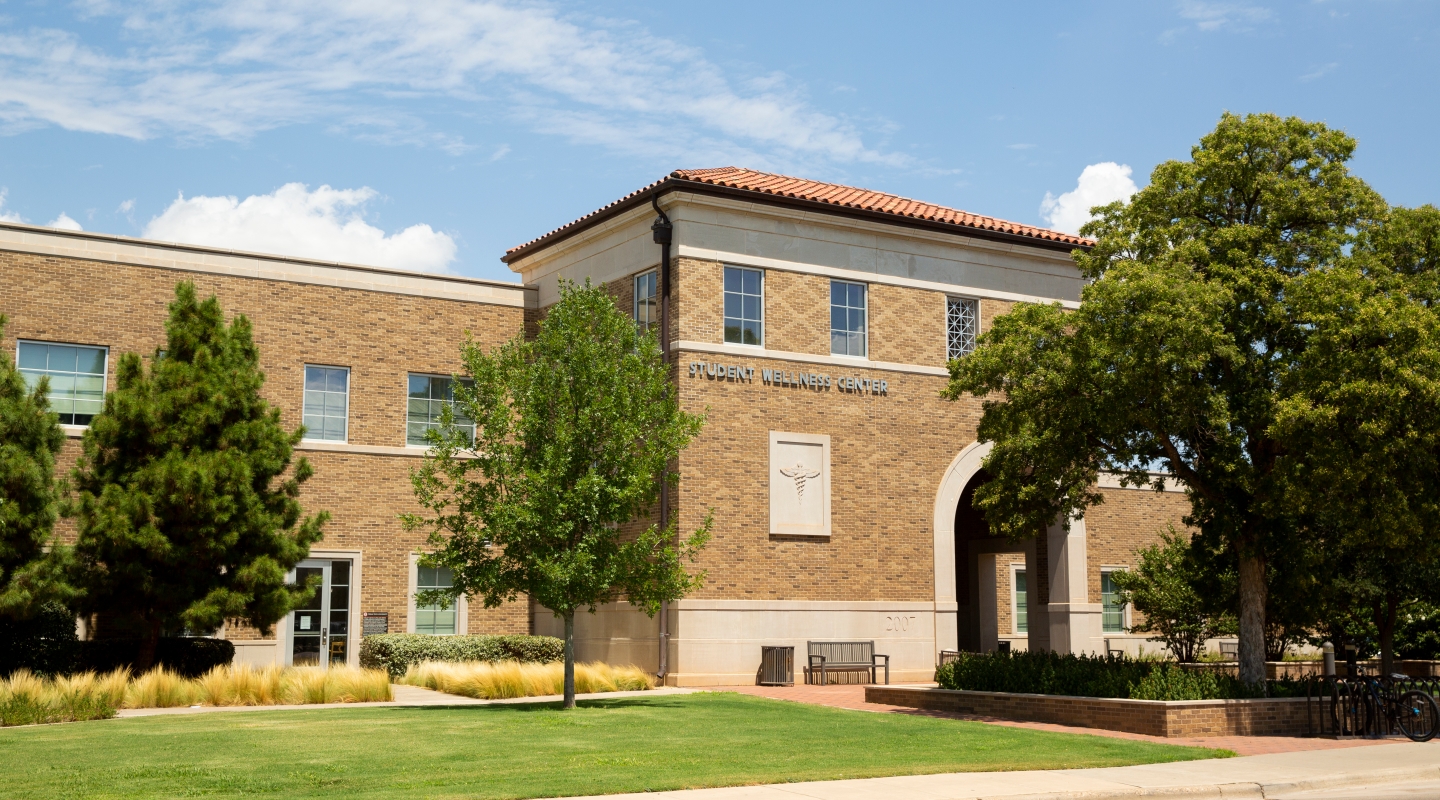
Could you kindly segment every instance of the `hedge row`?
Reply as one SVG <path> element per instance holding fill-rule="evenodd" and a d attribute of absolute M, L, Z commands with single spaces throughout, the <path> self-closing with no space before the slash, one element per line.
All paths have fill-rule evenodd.
<path fill-rule="evenodd" d="M 1097 656 L 1022 651 L 1010 653 L 961 653 L 956 661 L 937 668 L 936 681 L 944 689 L 1131 699 L 1172 700 L 1236 699 L 1257 696 L 1259 692 L 1233 677 L 1215 672 L 1184 669 L 1171 662 L 1133 659 L 1125 656 Z M 1268 688 L 1269 696 L 1292 696 L 1304 693 L 1303 685 L 1290 681 L 1271 681 Z"/>
<path fill-rule="evenodd" d="M 360 662 L 362 667 L 387 670 L 394 677 L 404 675 L 410 665 L 426 661 L 462 662 L 467 661 L 513 661 L 545 663 L 563 660 L 563 641 L 555 637 L 516 635 L 483 635 L 439 636 L 395 633 L 366 636 L 361 639 Z"/>
<path fill-rule="evenodd" d="M 22 669 L 43 675 L 71 674 L 86 671 L 107 672 L 119 668 L 134 668 L 142 643 L 140 639 L 105 639 L 90 641 L 77 641 L 74 615 L 62 607 L 48 606 L 35 616 L 25 620 L 0 619 L 0 678 Z M 167 637 L 159 640 L 155 662 L 187 677 L 198 677 L 214 667 L 231 663 L 234 657 L 234 645 L 227 640 L 201 637 Z"/>

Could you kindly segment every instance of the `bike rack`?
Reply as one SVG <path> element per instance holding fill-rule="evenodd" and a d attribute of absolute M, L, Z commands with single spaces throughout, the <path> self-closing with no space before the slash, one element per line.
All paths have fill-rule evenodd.
<path fill-rule="evenodd" d="M 1397 697 L 1407 691 L 1416 690 L 1435 696 L 1440 690 L 1440 678 L 1408 678 L 1404 680 L 1360 676 L 1352 678 L 1323 677 L 1306 679 L 1307 731 L 1310 735 L 1329 736 L 1337 738 L 1383 738 L 1402 735 L 1396 728 L 1396 720 L 1386 707 L 1376 707 L 1375 692 L 1379 693 L 1384 700 Z M 1372 680 L 1381 684 L 1378 690 L 1371 689 Z"/>

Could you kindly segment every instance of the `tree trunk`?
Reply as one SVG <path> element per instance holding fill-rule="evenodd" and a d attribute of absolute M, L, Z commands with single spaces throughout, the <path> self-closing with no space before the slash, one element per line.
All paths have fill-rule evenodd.
<path fill-rule="evenodd" d="M 1238 668 L 1240 681 L 1250 686 L 1263 686 L 1266 678 L 1265 658 L 1266 654 L 1265 625 L 1266 590 L 1264 557 L 1255 554 L 1254 549 L 1242 547 L 1239 553 L 1239 625 Z"/>
<path fill-rule="evenodd" d="M 574 709 L 576 704 L 575 699 L 575 671 L 574 624 L 574 610 L 570 609 L 564 616 L 565 627 L 564 634 L 564 709 Z"/>
<path fill-rule="evenodd" d="M 1381 676 L 1388 676 L 1394 672 L 1394 639 L 1397 617 L 1398 604 L 1394 597 L 1387 595 L 1381 603 L 1377 604 L 1375 622 L 1378 630 L 1381 655 L 1380 672 Z"/>
<path fill-rule="evenodd" d="M 137 675 L 146 673 L 155 665 L 159 641 L 162 630 L 162 623 L 158 621 L 150 621 L 145 636 L 141 641 L 135 665 Z"/>

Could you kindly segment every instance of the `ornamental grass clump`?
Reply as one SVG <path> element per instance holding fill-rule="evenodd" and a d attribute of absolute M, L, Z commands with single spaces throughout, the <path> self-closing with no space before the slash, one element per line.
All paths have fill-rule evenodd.
<path fill-rule="evenodd" d="M 0 726 L 7 726 L 103 719 L 113 717 L 118 704 L 115 700 L 115 687 L 109 676 L 98 678 L 91 672 L 78 677 L 53 680 L 40 678 L 26 670 L 18 670 L 0 684 Z"/>
<path fill-rule="evenodd" d="M 427 661 L 411 667 L 398 682 L 452 694 L 482 699 L 497 699 L 559 695 L 564 692 L 564 668 L 560 663 L 537 664 L 512 661 L 447 663 Z M 575 692 L 580 693 L 596 693 L 646 690 L 654 688 L 653 678 L 642 669 L 632 666 L 617 667 L 598 662 L 575 665 Z"/>

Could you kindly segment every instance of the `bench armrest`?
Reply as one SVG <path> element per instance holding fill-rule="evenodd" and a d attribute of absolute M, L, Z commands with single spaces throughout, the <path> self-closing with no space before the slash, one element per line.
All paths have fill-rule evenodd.
<path fill-rule="evenodd" d="M 817 658 L 818 660 L 818 665 L 824 665 L 826 661 L 826 656 L 817 654 L 810 654 L 808 658 L 810 666 L 817 666 Z"/>
<path fill-rule="evenodd" d="M 890 656 L 886 654 L 872 654 L 872 660 L 884 659 L 887 665 L 889 660 Z"/>

